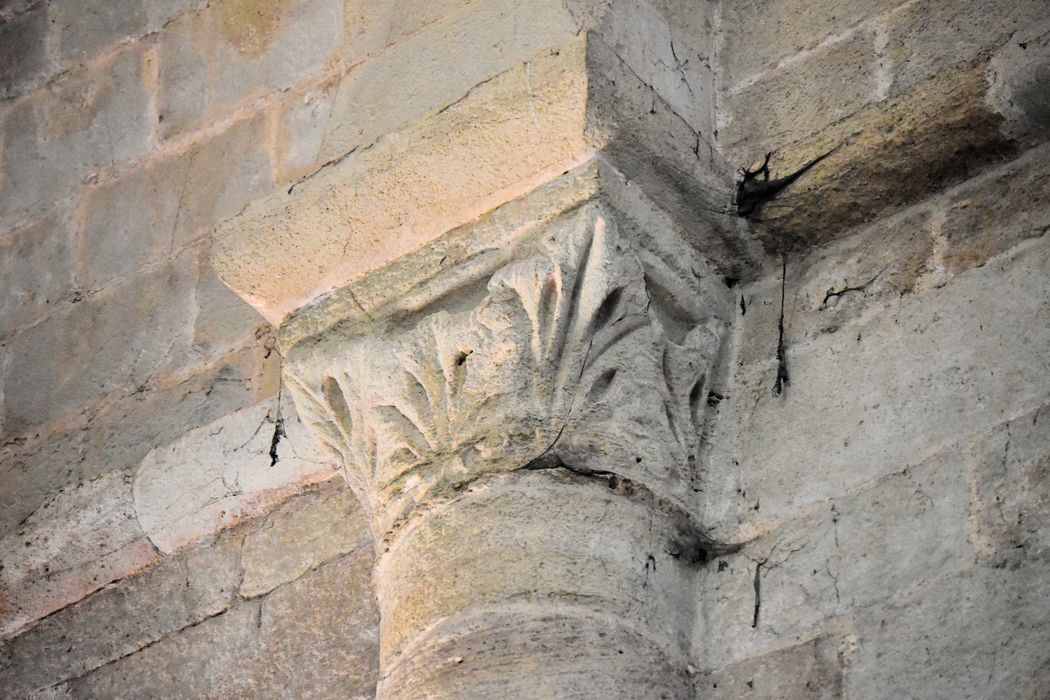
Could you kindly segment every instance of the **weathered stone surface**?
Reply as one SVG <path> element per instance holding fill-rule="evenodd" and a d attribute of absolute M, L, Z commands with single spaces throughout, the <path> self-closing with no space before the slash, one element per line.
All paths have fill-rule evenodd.
<path fill-rule="evenodd" d="M 126 656 L 179 630 L 222 612 L 234 599 L 240 575 L 238 556 L 242 535 L 222 538 L 208 546 L 167 559 L 143 573 L 107 587 L 78 604 L 65 608 L 41 621 L 14 639 L 0 653 L 0 683 L 9 697 L 21 697 L 62 680 L 80 676 L 104 664 Z"/>
<path fill-rule="evenodd" d="M 772 700 L 833 700 L 843 696 L 843 675 L 841 647 L 843 641 L 830 637 L 819 637 L 810 641 L 738 663 L 702 678 L 698 683 L 698 697 L 709 698 Z"/>
<path fill-rule="evenodd" d="M 892 310 L 907 295 L 920 292 L 927 287 L 930 274 L 938 264 L 932 227 L 933 212 L 940 203 L 924 203 L 879 220 L 847 237 L 836 240 L 806 253 L 789 255 L 785 294 L 789 320 L 785 329 L 786 342 L 793 347 L 821 336 L 839 333 L 843 329 Z M 781 273 L 772 269 L 764 280 L 738 290 L 743 309 L 738 308 L 739 328 L 736 359 L 742 365 L 768 361 L 776 348 L 776 331 L 780 309 Z M 949 278 L 937 274 L 937 282 L 944 283 Z"/>
<path fill-rule="evenodd" d="M 268 515 L 258 530 L 246 536 L 241 557 L 243 575 L 239 593 L 245 597 L 255 597 L 296 579 L 320 565 L 356 550 L 364 554 L 372 544 L 372 535 L 367 520 L 354 495 L 340 476 L 290 501 Z"/>
<path fill-rule="evenodd" d="M 1044 147 L 1034 150 L 1012 163 L 953 191 L 947 203 L 940 234 L 944 241 L 942 263 L 949 273 L 955 274 L 986 263 L 991 257 L 1006 251 L 1023 240 L 1044 235 L 1050 228 L 1050 148 Z"/>
<path fill-rule="evenodd" d="M 7 99 L 20 93 L 25 83 L 45 75 L 51 67 L 47 47 L 48 22 L 47 17 L 47 6 L 43 3 L 38 3 L 12 16 L 6 17 L 0 15 L 0 99 Z"/>
<path fill-rule="evenodd" d="M 134 468 L 154 445 L 170 443 L 193 429 L 274 395 L 278 390 L 279 357 L 263 348 L 250 347 L 234 353 L 182 382 L 127 396 L 110 405 L 97 407 L 58 432 L 8 440 L 0 449 L 0 478 L 5 486 L 0 491 L 0 531 L 9 532 L 65 485 L 81 480 L 90 480 L 110 471 Z"/>
<path fill-rule="evenodd" d="M 200 5 L 199 0 L 111 0 L 105 3 L 85 4 L 76 0 L 55 0 L 49 4 L 53 7 L 54 22 L 58 27 L 57 41 L 61 62 L 84 62 L 114 45 L 160 30 L 170 20 L 185 11 Z"/>
<path fill-rule="evenodd" d="M 155 269 L 136 276 L 69 307 L 13 338 L 6 348 L 3 382 L 5 396 L 3 425 L 6 436 L 18 436 L 56 420 L 67 418 L 93 405 L 116 391 L 126 395 L 147 384 L 156 376 L 184 367 L 188 360 L 193 314 L 193 296 L 197 273 L 193 253 L 174 258 Z"/>
<path fill-rule="evenodd" d="M 470 219 L 568 169 L 590 151 L 584 138 L 585 75 L 584 44 L 580 43 L 555 55 L 532 61 L 527 85 L 524 65 L 473 90 L 470 97 L 406 133 L 384 139 L 380 144 L 326 169 L 296 187 L 291 194 L 281 193 L 254 205 L 217 233 L 215 265 L 222 279 L 252 303 L 264 317 L 276 324 L 297 307 L 365 272 L 371 270 Z"/>
<path fill-rule="evenodd" d="M 1006 119 L 1004 130 L 1014 138 L 1036 142 L 1044 141 L 1050 121 L 1050 43 L 1050 19 L 1017 29 L 1009 41 L 994 54 L 989 65 L 990 99 Z"/>
<path fill-rule="evenodd" d="M 9 337 L 11 333 L 42 318 L 54 307 L 71 296 L 74 288 L 73 240 L 68 219 L 62 214 L 56 214 L 22 228 L 0 235 L 0 338 Z"/>
<path fill-rule="evenodd" d="M 1001 566 L 1034 554 L 1041 555 L 1050 550 L 1050 444 L 1047 423 L 1050 418 L 1050 407 L 1044 406 L 1031 413 L 1020 416 L 979 440 L 975 450 L 972 495 L 972 539 L 979 555 Z"/>
<path fill-rule="evenodd" d="M 0 106 L 0 140 L 3 144 L 0 177 L 4 184 L 0 192 L 0 224 L 15 220 L 25 212 L 40 210 L 63 198 L 84 179 L 96 176 L 101 169 L 120 164 L 143 154 L 148 150 L 151 125 L 147 117 L 149 98 L 144 84 L 142 47 L 133 46 L 112 56 L 93 70 L 78 70 L 62 76 L 26 98 Z"/>
<path fill-rule="evenodd" d="M 205 246 L 201 251 L 199 261 L 199 272 L 195 294 L 197 312 L 194 321 L 192 348 L 195 354 L 201 361 L 210 363 L 217 360 L 231 352 L 254 344 L 266 352 L 272 349 L 274 340 L 270 326 L 255 310 L 232 291 L 218 277 L 210 263 L 210 246 Z"/>
<path fill-rule="evenodd" d="M 272 190 L 273 180 L 269 155 L 263 139 L 267 126 L 262 118 L 255 118 L 239 122 L 190 148 L 188 152 L 160 161 L 155 161 L 123 178 L 111 181 L 91 194 L 85 201 L 78 264 L 78 281 L 88 290 L 97 289 L 147 264 L 158 262 L 208 233 L 215 223 L 236 214 L 251 201 Z"/>
<path fill-rule="evenodd" d="M 3 562 L 0 596 L 0 635 L 8 635 L 30 622 L 62 608 L 112 581 L 128 575 L 158 560 L 157 552 L 144 534 L 137 520 L 128 477 L 123 472 L 111 472 L 92 481 L 68 486 L 0 541 L 0 558 Z"/>
<path fill-rule="evenodd" d="M 936 576 L 963 569 L 972 563 L 974 551 L 966 528 L 970 514 L 969 447 L 965 443 L 858 490 L 808 509 L 808 515 L 783 523 L 763 521 L 764 503 L 746 490 L 741 495 L 744 533 L 759 535 L 738 554 L 721 556 L 717 564 L 704 569 L 698 596 L 703 603 L 702 622 L 695 644 L 703 666 L 717 668 L 776 649 L 788 640 L 803 640 L 836 627 L 836 620 Z"/>
<path fill-rule="evenodd" d="M 879 83 L 874 68 L 878 59 L 875 49 L 873 33 L 863 30 L 807 56 L 798 62 L 763 76 L 755 82 L 726 93 L 720 131 L 727 152 L 741 165 L 749 164 L 765 152 L 812 135 L 852 114 L 865 105 L 876 100 Z"/>
<path fill-rule="evenodd" d="M 669 24 L 667 18 L 649 3 L 642 0 L 627 0 L 613 3 L 601 19 L 596 29 L 608 46 L 633 70 L 637 77 L 663 99 L 671 109 L 707 140 L 713 141 L 714 121 L 714 74 L 701 50 L 692 48 L 695 44 L 706 45 L 703 38 L 691 41 L 682 29 Z"/>
<path fill-rule="evenodd" d="M 372 59 L 353 68 L 340 83 L 332 109 L 330 123 L 322 153 L 323 160 L 332 159 L 373 143 L 376 139 L 426 115 L 435 113 L 453 103 L 477 85 L 522 63 L 524 68 L 516 72 L 525 93 L 531 92 L 532 73 L 531 62 L 543 52 L 555 49 L 573 38 L 577 28 L 560 0 L 534 0 L 526 4 L 513 0 L 492 0 L 472 4 L 441 22 L 435 23 Z M 542 106 L 536 115 L 545 115 Z M 543 81 L 542 70 L 536 78 Z"/>
<path fill-rule="evenodd" d="M 927 697 L 971 699 L 999 697 L 1038 698 L 1046 695 L 1047 666 L 1050 654 L 1050 609 L 1044 604 L 1050 593 L 1047 560 L 1043 557 L 1025 561 L 1022 565 L 999 568 L 980 566 L 963 573 L 944 577 L 897 595 L 886 605 L 865 610 L 858 621 L 858 654 L 847 675 L 846 697 Z"/>
<path fill-rule="evenodd" d="M 322 70 L 338 48 L 342 32 L 342 0 L 296 0 L 290 3 L 271 0 L 221 0 L 198 12 L 184 15 L 168 26 L 163 33 L 159 51 L 159 89 L 158 108 L 162 122 L 159 130 L 166 137 L 187 132 L 222 115 L 247 99 L 280 89 Z"/>
<path fill-rule="evenodd" d="M 368 0 L 344 0 L 344 40 L 343 55 L 347 65 L 352 66 L 396 42 L 417 32 L 428 25 L 473 5 L 476 0 L 395 0 L 379 3 Z"/>
<path fill-rule="evenodd" d="M 720 412 L 722 425 L 735 427 L 711 437 L 715 445 L 741 444 L 741 450 L 715 451 L 712 473 L 738 473 L 731 460 L 740 464 L 740 481 L 724 480 L 725 487 L 743 489 L 751 500 L 761 499 L 762 516 L 777 517 L 924 458 L 965 435 L 992 427 L 1007 417 L 1043 404 L 1050 362 L 1046 348 L 1050 348 L 1046 271 L 1050 262 L 1050 246 L 1041 241 L 953 279 L 946 287 L 904 297 L 898 304 L 848 327 L 786 348 L 791 381 L 782 397 L 770 394 L 775 374 L 776 325 L 770 323 L 763 346 L 769 348 L 770 361 L 741 367 Z M 798 311 L 788 308 L 788 325 Z M 1000 295 L 1002 289 L 1013 290 L 1008 299 Z"/>
<path fill-rule="evenodd" d="M 855 227 L 919 201 L 977 175 L 990 164 L 1016 153 L 1015 141 L 1004 132 L 1004 116 L 987 103 L 988 87 L 983 66 L 936 77 L 899 96 L 864 108 L 812 137 L 782 148 L 773 162 L 774 177 L 788 174 L 812 158 L 836 148 L 832 154 L 781 195 L 772 207 L 759 210 L 759 231 L 771 251 L 818 246 Z M 753 160 L 755 153 L 771 150 L 783 142 L 778 138 L 776 144 L 752 138 L 728 149 L 737 163 Z M 769 126 L 770 134 L 779 127 Z"/>
<path fill-rule="evenodd" d="M 725 34 L 723 56 L 727 86 L 735 85 L 746 79 L 775 68 L 781 62 L 807 49 L 814 49 L 835 36 L 835 42 L 849 41 L 857 25 L 901 4 L 901 0 L 788 0 L 738 0 L 723 4 L 721 26 Z"/>
<path fill-rule="evenodd" d="M 290 93 L 281 105 L 278 118 L 276 151 L 277 163 L 277 178 L 280 183 L 292 182 L 310 174 L 323 165 L 322 152 L 338 84 L 337 80 L 331 79 L 300 93 Z"/>
<path fill-rule="evenodd" d="M 296 454 L 294 441 L 289 436 L 275 437 L 281 429 L 299 438 L 303 433 L 287 430 L 295 419 L 275 398 L 251 408 L 239 411 L 210 424 L 191 431 L 174 443 L 157 447 L 145 456 L 134 475 L 134 502 L 143 530 L 161 551 L 169 553 L 247 518 L 263 513 L 310 484 L 326 480 L 335 473 L 334 465 L 302 459 Z M 272 448 L 277 455 L 276 462 L 271 454 Z"/>
<path fill-rule="evenodd" d="M 226 612 L 165 639 L 132 656 L 120 660 L 69 684 L 72 698 L 101 697 L 122 698 L 168 695 L 174 687 L 189 697 L 279 696 L 330 698 L 373 698 L 376 678 L 376 614 L 370 584 L 370 551 L 363 555 L 349 555 L 307 575 L 264 598 L 237 605 Z"/>
<path fill-rule="evenodd" d="M 1016 0 L 1006 3 L 989 0 L 965 0 L 961 2 L 948 0 L 921 0 L 905 4 L 887 16 L 885 55 L 891 69 L 892 82 L 889 88 L 889 95 L 899 94 L 929 77 L 965 67 L 976 62 L 983 62 L 1019 32 L 1046 18 L 1046 5 L 1038 0 Z"/>

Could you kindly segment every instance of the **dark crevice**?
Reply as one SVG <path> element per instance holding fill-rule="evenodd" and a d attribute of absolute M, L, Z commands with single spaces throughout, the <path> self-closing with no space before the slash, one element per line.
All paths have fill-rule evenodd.
<path fill-rule="evenodd" d="M 827 290 L 820 308 L 826 308 L 828 302 L 833 298 L 841 297 L 848 293 L 855 292 L 863 292 L 881 275 L 881 271 L 866 282 L 857 286 L 846 286 L 839 290 L 834 290 L 832 287 Z"/>
<path fill-rule="evenodd" d="M 760 619 L 761 603 L 761 569 L 765 562 L 756 562 L 754 581 L 754 590 L 755 596 L 753 612 L 752 628 L 757 628 Z"/>
<path fill-rule="evenodd" d="M 787 256 L 785 252 L 782 257 L 782 273 L 781 296 L 780 312 L 778 324 L 778 343 L 776 357 L 778 365 L 775 383 L 772 391 L 775 396 L 780 396 L 784 388 L 790 381 L 787 365 L 786 354 L 784 321 L 785 315 L 786 281 Z"/>

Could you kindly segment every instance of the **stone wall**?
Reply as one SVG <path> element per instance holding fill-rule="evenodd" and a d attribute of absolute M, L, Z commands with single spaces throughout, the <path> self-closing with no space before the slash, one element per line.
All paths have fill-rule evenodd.
<path fill-rule="evenodd" d="M 700 514 L 714 536 L 742 547 L 697 569 L 690 679 L 698 697 L 1045 697 L 1050 691 L 1050 549 L 1050 284 L 1050 150 L 1043 143 L 1050 120 L 1050 33 L 1042 3 L 1028 0 L 743 1 L 259 0 L 74 2 L 21 0 L 0 8 L 0 657 L 0 697 L 254 696 L 373 697 L 380 669 L 371 530 L 331 454 L 319 448 L 291 407 L 273 323 L 290 345 L 322 328 L 307 316 L 289 316 L 315 296 L 344 288 L 356 323 L 370 322 L 403 281 L 381 272 L 410 253 L 434 270 L 471 260 L 480 241 L 514 233 L 534 191 L 566 205 L 551 179 L 598 158 L 602 192 L 633 226 L 666 226 L 711 261 L 733 302 L 728 362 L 710 387 L 695 483 Z M 728 215 L 731 171 L 771 151 L 774 177 L 834 148 L 833 153 L 746 226 Z M 784 313 L 788 385 L 774 397 L 783 253 L 787 261 Z"/>

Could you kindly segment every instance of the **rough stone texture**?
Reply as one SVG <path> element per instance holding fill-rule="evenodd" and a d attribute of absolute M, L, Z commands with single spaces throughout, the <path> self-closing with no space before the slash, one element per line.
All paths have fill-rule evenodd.
<path fill-rule="evenodd" d="M 48 29 L 47 7 L 42 1 L 9 16 L 0 15 L 0 46 L 4 47 L 0 55 L 0 99 L 7 99 L 19 93 L 23 84 L 46 73 L 50 66 L 46 40 Z"/>
<path fill-rule="evenodd" d="M 0 7 L 0 252 L 0 511 L 6 636 L 0 649 L 0 697 L 269 696 L 374 697 L 379 679 L 378 595 L 385 638 L 381 695 L 489 695 L 1042 698 L 1050 687 L 1045 591 L 1048 540 L 1046 148 L 1050 33 L 1043 2 L 574 0 L 532 3 L 398 0 L 12 1 Z M 625 248 L 586 271 L 580 308 L 644 309 L 648 323 L 607 353 L 597 321 L 583 360 L 561 434 L 528 392 L 510 392 L 496 359 L 528 356 L 524 317 L 569 319 L 545 305 L 541 259 L 523 245 L 596 198 Z M 314 465 L 329 476 L 333 457 L 311 451 L 290 411 L 272 469 L 270 451 L 282 353 L 368 332 L 380 352 L 348 351 L 317 371 L 343 382 L 350 426 L 330 443 L 354 449 L 346 474 L 389 486 L 363 513 L 340 483 L 301 484 Z M 697 290 L 675 291 L 645 258 L 641 284 L 631 262 L 655 230 L 693 246 L 671 256 L 734 290 L 719 306 L 724 341 L 701 383 L 681 363 L 709 357 L 680 330 L 696 319 Z M 241 231 L 246 274 L 235 287 L 281 276 L 297 296 L 274 320 L 323 291 L 332 294 L 273 332 L 218 279 L 229 267 L 210 265 L 212 229 L 248 205 L 249 215 L 220 228 Z M 771 149 L 776 176 L 837 145 L 842 147 L 749 223 L 731 217 L 732 171 Z M 773 399 L 782 247 L 788 247 L 786 395 Z M 491 418 L 464 422 L 436 388 L 451 376 L 450 398 L 468 386 L 491 397 Z M 373 594 L 370 523 L 410 501 L 411 518 L 388 524 Z M 164 555 L 147 548 L 140 522 L 182 509 Z M 697 562 L 704 531 L 742 546 Z M 650 345 L 662 333 L 687 351 L 661 355 Z M 413 390 L 396 359 L 411 358 L 423 394 Z M 568 367 L 581 358 L 579 337 L 563 346 Z M 539 418 L 523 430 L 504 405 Z M 129 481 L 146 458 L 140 477 L 141 514 Z M 558 263 L 562 290 L 578 268 Z M 678 539 L 686 510 L 694 539 Z"/>
<path fill-rule="evenodd" d="M 51 306 L 71 297 L 74 287 L 73 240 L 67 215 L 56 213 L 46 219 L 6 233 L 0 241 L 0 339 L 46 316 Z"/>
<path fill-rule="evenodd" d="M 177 441 L 151 451 L 136 469 L 134 484 L 134 502 L 141 526 L 152 542 L 164 553 L 169 553 L 246 518 L 265 512 L 301 489 L 304 485 L 326 480 L 334 474 L 334 466 L 298 457 L 294 439 L 282 439 L 275 445 L 276 461 L 270 454 L 278 427 L 298 438 L 301 432 L 290 429 L 295 417 L 286 417 L 276 399 L 233 414 L 189 432 Z"/>
<path fill-rule="evenodd" d="M 4 563 L 0 588 L 0 635 L 7 635 L 29 622 L 55 611 L 114 580 L 124 577 L 157 560 L 157 552 L 143 532 L 137 519 L 127 475 L 120 472 L 111 472 L 93 481 L 68 487 L 22 523 L 17 531 L 6 535 L 0 541 L 0 552 Z"/>
<path fill-rule="evenodd" d="M 759 700 L 809 699 L 833 700 L 843 696 L 843 673 L 839 640 L 828 637 L 820 637 L 811 641 L 744 661 L 711 674 L 698 682 L 698 697 L 736 699 L 745 698 Z"/>
<path fill-rule="evenodd" d="M 364 553 L 363 542 L 370 546 L 372 536 L 355 497 L 339 478 L 331 480 L 342 488 L 329 488 L 306 494 L 275 510 L 265 518 L 260 528 L 245 537 L 240 560 L 243 573 L 239 591 L 244 598 L 258 596 L 299 577 L 321 564 L 359 549 Z"/>
<path fill-rule="evenodd" d="M 280 696 L 330 698 L 366 698 L 374 696 L 375 674 L 376 616 L 367 565 L 372 553 L 366 548 L 367 554 L 349 555 L 326 565 L 262 599 L 241 603 L 176 635 L 170 636 L 134 655 L 108 665 L 93 674 L 69 684 L 69 695 L 74 698 L 163 696 L 174 687 L 193 697 Z"/>
<path fill-rule="evenodd" d="M 63 418 L 115 392 L 130 393 L 149 383 L 153 376 L 179 368 L 189 362 L 190 340 L 184 328 L 193 326 L 193 289 L 196 283 L 196 270 L 177 258 L 68 307 L 12 339 L 6 347 L 3 372 L 5 436 L 14 436 Z M 183 258 L 196 259 L 191 250 Z"/>
<path fill-rule="evenodd" d="M 289 3 L 270 0 L 222 0 L 210 4 L 206 9 L 180 17 L 163 33 L 159 50 L 159 89 L 157 110 L 161 119 L 160 132 L 167 137 L 184 133 L 203 123 L 214 119 L 246 100 L 286 86 L 304 77 L 319 72 L 338 47 L 342 31 L 342 0 L 295 0 Z"/>
<path fill-rule="evenodd" d="M 159 262 L 194 241 L 208 234 L 215 223 L 236 214 L 255 198 L 271 190 L 273 185 L 269 155 L 257 138 L 264 124 L 258 118 L 237 123 L 222 132 L 195 145 L 186 153 L 153 163 L 123 178 L 112 181 L 92 193 L 85 201 L 78 258 L 78 281 L 85 290 L 93 290 L 106 286 L 129 270 Z"/>
<path fill-rule="evenodd" d="M 148 147 L 151 128 L 147 115 L 149 97 L 144 84 L 144 58 L 142 48 L 131 47 L 109 58 L 98 72 L 78 70 L 62 76 L 25 98 L 0 105 L 0 133 L 3 143 L 3 155 L 0 164 L 0 225 L 16 219 L 21 214 L 47 207 L 69 194 L 82 179 L 97 176 L 100 169 L 119 164 L 144 154 Z"/>

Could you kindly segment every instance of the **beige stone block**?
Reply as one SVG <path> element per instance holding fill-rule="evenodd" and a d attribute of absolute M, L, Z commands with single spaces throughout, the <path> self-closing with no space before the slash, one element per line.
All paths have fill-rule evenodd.
<path fill-rule="evenodd" d="M 56 611 L 115 580 L 122 578 L 156 561 L 159 555 L 140 528 L 131 495 L 130 483 L 125 473 L 116 471 L 89 482 L 70 485 L 0 541 L 0 558 L 5 563 L 0 577 L 0 634 L 7 635 L 35 620 Z"/>
<path fill-rule="evenodd" d="M 970 182 L 952 192 L 949 198 L 940 233 L 944 243 L 942 263 L 949 274 L 957 274 L 973 267 L 983 265 L 992 257 L 1008 250 L 1024 240 L 1045 235 L 1050 227 L 1050 149 L 1043 147 L 1032 151 L 1011 164 Z"/>
<path fill-rule="evenodd" d="M 437 21 L 477 4 L 479 0 L 390 0 L 380 3 L 369 0 L 344 0 L 344 59 L 349 66 L 356 65 L 368 57 Z"/>
<path fill-rule="evenodd" d="M 844 671 L 840 651 L 841 641 L 833 637 L 823 636 L 807 642 L 745 660 L 706 676 L 698 681 L 702 697 L 731 699 L 746 698 L 757 700 L 805 700 L 841 697 Z"/>
<path fill-rule="evenodd" d="M 524 62 L 523 81 L 527 90 L 532 79 L 531 58 L 546 50 L 553 49 L 569 41 L 578 29 L 560 0 L 534 0 L 525 4 L 514 0 L 491 0 L 475 3 L 397 44 L 347 73 L 338 87 L 322 152 L 322 160 L 330 160 L 373 143 L 380 136 L 450 105 L 477 85 Z"/>
<path fill-rule="evenodd" d="M 272 396 L 278 391 L 279 355 L 262 347 L 250 346 L 232 353 L 181 382 L 126 396 L 111 404 L 93 407 L 85 415 L 76 417 L 57 431 L 6 440 L 0 450 L 4 488 L 0 490 L 0 531 L 11 531 L 64 486 L 82 480 L 90 480 L 110 471 L 134 468 L 154 446 L 172 442 L 187 432 Z"/>
<path fill-rule="evenodd" d="M 341 478 L 337 477 L 290 501 L 268 514 L 260 528 L 246 536 L 241 556 L 243 575 L 239 591 L 243 597 L 256 597 L 299 578 L 309 571 L 352 551 L 367 552 L 372 548 L 372 535 L 366 515 L 359 506 L 357 499 Z"/>
<path fill-rule="evenodd" d="M 348 555 L 275 591 L 270 596 L 237 605 L 222 614 L 170 636 L 137 653 L 109 664 L 96 672 L 69 682 L 74 697 L 128 697 L 182 695 L 189 697 L 275 697 L 372 698 L 378 673 L 377 616 L 370 581 L 370 553 L 363 555 Z"/>
<path fill-rule="evenodd" d="M 60 58 L 63 63 L 82 63 L 111 47 L 159 30 L 176 16 L 201 4 L 198 0 L 113 0 L 109 2 L 85 4 L 76 0 L 59 0 L 51 3 L 54 24 L 58 26 L 57 42 Z"/>
<path fill-rule="evenodd" d="M 56 612 L 10 640 L 0 654 L 0 681 L 6 693 L 21 697 L 46 688 L 58 682 L 83 675 L 105 664 L 129 655 L 175 632 L 224 611 L 234 599 L 240 574 L 237 560 L 243 532 L 160 562 L 147 570 L 106 587 L 86 599 Z"/>
<path fill-rule="evenodd" d="M 132 46 L 113 55 L 97 66 L 70 71 L 23 99 L 0 105 L 0 140 L 4 149 L 0 162 L 0 223 L 16 220 L 25 213 L 44 209 L 65 197 L 85 179 L 91 179 L 104 169 L 127 162 L 145 154 L 149 147 L 152 125 L 149 119 L 149 100 L 144 72 L 144 47 Z"/>
<path fill-rule="evenodd" d="M 304 445 L 305 458 L 298 454 L 297 442 L 307 439 L 288 408 L 279 406 L 275 398 L 255 407 L 243 410 L 191 431 L 172 444 L 158 446 L 146 455 L 134 473 L 134 502 L 139 521 L 151 541 L 163 552 L 170 553 L 244 520 L 266 512 L 308 486 L 331 478 L 337 470 L 333 464 L 307 459 L 312 455 Z"/>
<path fill-rule="evenodd" d="M 745 0 L 737 0 L 723 5 L 721 27 L 725 34 L 724 56 L 727 87 L 774 68 L 783 60 L 809 49 L 813 49 L 830 38 L 840 36 L 858 25 L 900 5 L 902 0 Z"/>
<path fill-rule="evenodd" d="M 266 120 L 257 117 L 237 122 L 214 135 L 195 144 L 185 152 L 146 165 L 91 192 L 85 203 L 78 258 L 78 280 L 86 290 L 98 289 L 148 264 L 158 262 L 206 235 L 216 223 L 237 213 L 253 200 L 272 191 L 274 180 L 266 142 Z"/>
<path fill-rule="evenodd" d="M 70 223 L 66 214 L 57 213 L 21 228 L 0 235 L 0 338 L 7 337 L 24 327 L 41 319 L 72 296 L 74 287 L 73 242 Z"/>
<path fill-rule="evenodd" d="M 810 136 L 839 121 L 877 99 L 878 81 L 875 70 L 877 59 L 873 34 L 869 31 L 861 31 L 812 53 L 796 63 L 765 75 L 756 81 L 729 91 L 724 98 L 720 133 L 727 153 L 741 165 L 749 164 L 767 151 L 774 150 L 780 145 Z"/>
<path fill-rule="evenodd" d="M 342 0 L 220 0 L 198 12 L 186 14 L 165 28 L 160 38 L 158 111 L 161 119 L 160 131 L 165 138 L 188 132 L 231 111 L 246 100 L 283 88 L 321 71 L 336 54 L 342 35 Z"/>
<path fill-rule="evenodd" d="M 278 323 L 299 306 L 485 212 L 532 189 L 594 153 L 584 134 L 587 84 L 583 41 L 514 69 L 475 89 L 466 99 L 412 129 L 389 135 L 375 146 L 322 171 L 293 189 L 252 205 L 243 215 L 219 228 L 215 244 L 215 267 L 222 279 L 252 303 L 268 321 Z"/>
<path fill-rule="evenodd" d="M 3 380 L 5 399 L 4 434 L 13 436 L 39 429 L 47 423 L 68 418 L 112 395 L 130 394 L 164 374 L 185 368 L 190 359 L 189 346 L 192 335 L 192 306 L 197 274 L 194 254 L 181 256 L 69 307 L 13 338 L 7 346 Z"/>

